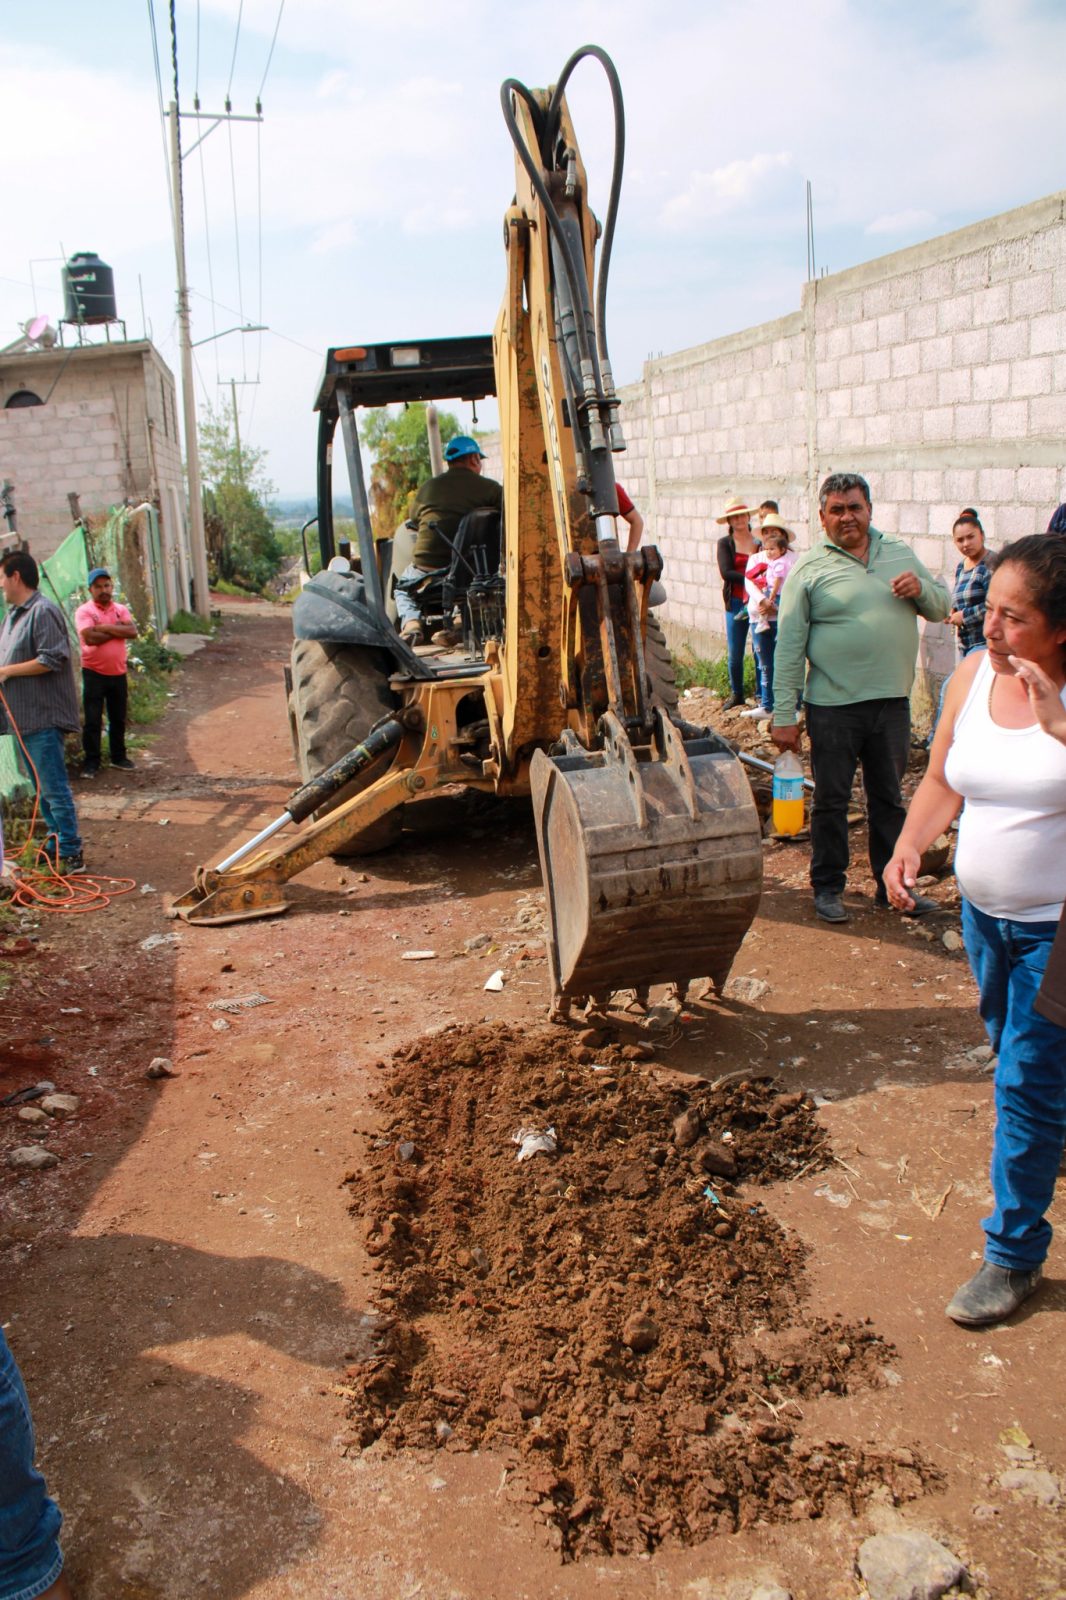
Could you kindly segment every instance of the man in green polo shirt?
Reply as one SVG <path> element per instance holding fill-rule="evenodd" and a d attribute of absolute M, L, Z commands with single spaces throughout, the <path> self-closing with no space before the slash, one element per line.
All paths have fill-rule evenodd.
<path fill-rule="evenodd" d="M 476 441 L 468 435 L 455 435 L 444 450 L 445 471 L 427 480 L 417 491 L 411 508 L 410 521 L 419 525 L 411 562 L 401 575 L 401 583 L 416 581 L 425 574 L 447 568 L 452 559 L 452 549 L 446 541 L 453 538 L 464 515 L 480 508 L 502 510 L 502 486 L 497 481 L 482 476 L 483 455 Z M 414 645 L 423 643 L 423 624 L 417 597 L 417 587 L 410 589 L 397 587 L 396 604 L 402 636 Z M 459 636 L 447 628 L 433 638 L 438 642 L 456 642 Z"/>
<path fill-rule="evenodd" d="M 869 485 L 860 475 L 840 473 L 827 476 L 820 489 L 820 519 L 826 538 L 801 557 L 783 586 L 775 658 L 772 740 L 782 750 L 799 751 L 801 736 L 795 707 L 803 690 L 815 791 L 811 820 L 812 850 L 810 876 L 817 916 L 832 923 L 849 920 L 843 901 L 849 857 L 847 813 L 856 770 L 861 762 L 868 809 L 870 863 L 876 883 L 876 904 L 888 906 L 882 874 L 893 853 L 905 816 L 901 789 L 910 743 L 910 703 L 918 646 L 917 616 L 940 623 L 951 610 L 948 596 L 904 542 L 874 529 Z M 912 915 L 934 909 L 935 902 L 918 896 Z"/>

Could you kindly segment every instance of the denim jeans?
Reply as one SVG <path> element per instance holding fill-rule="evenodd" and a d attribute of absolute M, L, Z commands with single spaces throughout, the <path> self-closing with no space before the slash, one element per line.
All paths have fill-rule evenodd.
<path fill-rule="evenodd" d="M 848 810 L 856 771 L 861 762 L 867 803 L 870 866 L 880 888 L 884 869 L 892 856 L 906 815 L 900 790 L 909 752 L 910 728 L 909 701 L 903 696 L 831 707 L 807 703 L 806 715 L 815 793 L 811 812 L 811 851 L 810 880 L 814 892 L 843 893 L 849 861 Z"/>
<path fill-rule="evenodd" d="M 765 711 L 773 713 L 773 671 L 777 632 L 777 623 L 772 621 L 766 629 L 752 631 L 752 641 L 761 689 L 760 702 Z"/>
<path fill-rule="evenodd" d="M 727 644 L 728 675 L 732 695 L 742 701 L 745 697 L 744 684 L 744 668 L 745 648 L 749 631 L 749 619 L 745 601 L 732 598 L 725 612 L 725 621 Z M 762 700 L 762 688 L 759 661 L 756 653 L 756 697 Z"/>
<path fill-rule="evenodd" d="M 57 728 L 47 728 L 22 735 L 29 756 L 37 773 L 40 787 L 40 812 L 49 832 L 57 835 L 60 858 L 79 856 L 82 849 L 74 800 L 66 770 L 63 735 Z M 16 740 L 16 747 L 22 766 L 26 766 L 25 758 Z"/>
<path fill-rule="evenodd" d="M 1053 1198 L 1058 1168 L 1066 1139 L 1066 1030 L 1037 1013 L 1033 1007 L 1058 926 L 1055 921 L 1027 923 L 991 917 L 962 899 L 962 929 L 967 954 L 980 991 L 980 1011 L 991 1045 L 998 1055 L 995 1077 L 996 1122 L 991 1165 L 994 1210 L 982 1223 L 986 1238 L 985 1259 L 1005 1268 L 1030 1272 L 1045 1261 L 1053 1230 L 1044 1215 Z"/>
<path fill-rule="evenodd" d="M 105 705 L 107 710 L 109 751 L 112 762 L 126 759 L 125 733 L 128 701 L 128 682 L 126 674 L 102 674 L 91 669 L 82 668 L 84 717 L 83 742 L 86 766 L 98 767 L 100 763 L 102 724 Z"/>
<path fill-rule="evenodd" d="M 62 1518 L 57 1506 L 47 1495 L 43 1478 L 34 1468 L 35 1442 L 27 1395 L 17 1366 L 0 1330 L 0 1600 L 34 1600 L 56 1582 L 64 1562 L 57 1540 Z"/>

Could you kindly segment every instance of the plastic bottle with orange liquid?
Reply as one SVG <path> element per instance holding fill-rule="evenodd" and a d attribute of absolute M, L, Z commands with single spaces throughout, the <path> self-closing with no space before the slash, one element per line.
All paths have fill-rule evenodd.
<path fill-rule="evenodd" d="M 781 835 L 793 835 L 801 831 L 804 825 L 803 774 L 801 765 L 793 751 L 784 751 L 774 765 L 772 785 L 772 818 L 775 831 Z"/>

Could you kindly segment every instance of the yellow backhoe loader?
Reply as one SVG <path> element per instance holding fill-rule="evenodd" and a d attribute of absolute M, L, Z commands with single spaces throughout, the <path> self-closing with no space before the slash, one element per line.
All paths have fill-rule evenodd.
<path fill-rule="evenodd" d="M 404 806 L 445 785 L 461 784 L 505 795 L 531 794 L 547 898 L 552 1005 L 562 1015 L 576 999 L 603 1004 L 613 991 L 710 978 L 720 987 L 758 907 L 762 868 L 760 824 L 748 781 L 727 743 L 680 721 L 667 651 L 647 602 L 663 564 L 654 546 L 626 554 L 618 542 L 614 456 L 626 447 L 606 343 L 606 288 L 621 176 L 624 137 L 621 93 L 614 66 L 602 50 L 590 45 L 571 56 L 554 88 L 535 92 L 510 79 L 501 88 L 504 119 L 516 149 L 516 196 L 504 219 L 506 286 L 493 337 L 331 349 L 319 393 L 318 520 L 324 567 L 333 554 L 331 451 L 340 423 L 359 535 L 359 571 L 322 572 L 308 584 L 295 607 L 290 712 L 303 782 L 278 820 L 215 867 L 203 868 L 174 909 L 191 923 L 228 922 L 283 911 L 285 882 L 328 854 L 383 848 L 398 836 Z M 354 409 L 408 399 L 476 398 L 493 392 L 499 401 L 504 496 L 502 531 L 479 513 L 460 524 L 437 604 L 463 624 L 461 649 L 410 648 L 391 617 L 389 556 L 372 539 Z M 616 116 L 615 158 L 597 275 L 595 261 L 600 234 L 564 93 L 574 67 L 590 56 L 603 65 Z"/>

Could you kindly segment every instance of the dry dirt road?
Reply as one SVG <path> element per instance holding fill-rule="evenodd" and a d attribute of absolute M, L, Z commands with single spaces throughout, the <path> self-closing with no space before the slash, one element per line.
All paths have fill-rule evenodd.
<path fill-rule="evenodd" d="M 593 1555 L 565 1566 L 528 1507 L 505 1491 L 507 1461 L 492 1451 L 353 1449 L 345 1370 L 366 1355 L 374 1281 L 360 1223 L 360 1153 L 381 1116 L 371 1095 L 391 1051 L 451 1022 L 539 1026 L 546 1002 L 534 836 L 522 807 L 433 801 L 397 852 L 344 867 L 325 862 L 294 886 L 285 918 L 205 931 L 167 921 L 165 905 L 194 869 L 280 810 L 293 778 L 282 690 L 290 617 L 281 607 L 228 605 L 220 637 L 184 668 L 179 695 L 132 776 L 107 773 L 78 789 L 91 866 L 137 879 L 138 891 L 85 918 L 51 918 L 6 936 L 0 1088 L 5 1094 L 45 1076 L 81 1098 L 77 1115 L 47 1131 L 59 1166 L 24 1176 L 3 1167 L 0 1311 L 34 1399 L 42 1463 L 65 1512 L 69 1574 L 82 1600 L 396 1600 L 669 1595 L 684 1600 L 746 1600 L 760 1582 L 781 1582 L 797 1600 L 855 1600 L 854 1553 L 865 1534 L 903 1524 L 942 1537 L 995 1600 L 1047 1600 L 1064 1595 L 1062 1510 L 998 1482 L 1005 1470 L 1066 1470 L 1065 1286 L 1061 1235 L 1045 1290 L 1011 1326 L 980 1334 L 955 1329 L 941 1309 L 977 1256 L 991 1124 L 989 1075 L 963 1053 L 982 1043 L 968 971 L 961 956 L 933 939 L 872 908 L 857 867 L 853 922 L 839 930 L 810 920 L 803 845 L 769 846 L 763 910 L 733 970 L 770 984 L 760 1000 L 700 1003 L 657 1047 L 658 1061 L 685 1074 L 775 1070 L 786 1088 L 816 1093 L 837 1160 L 759 1193 L 767 1209 L 806 1246 L 809 1314 L 871 1324 L 896 1350 L 883 1385 L 802 1402 L 799 1424 L 811 1439 L 919 1450 L 943 1484 L 899 1509 L 876 1496 L 864 1512 L 758 1525 L 693 1546 L 668 1540 L 647 1556 Z M 11 1108 L 0 1112 L 0 1152 L 31 1138 Z M 152 1057 L 172 1057 L 175 1078 L 147 1081 Z M 270 1003 L 227 1012 L 216 1003 L 256 994 Z M 482 990 L 495 966 L 508 972 L 502 994 Z M 436 960 L 403 961 L 410 949 L 436 950 Z M 465 943 L 485 931 L 492 947 L 468 951 Z"/>

